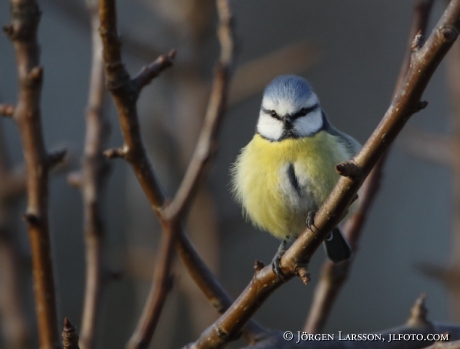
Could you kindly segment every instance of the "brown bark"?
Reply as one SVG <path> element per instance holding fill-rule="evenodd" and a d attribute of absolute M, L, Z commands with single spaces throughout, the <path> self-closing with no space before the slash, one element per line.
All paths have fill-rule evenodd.
<path fill-rule="evenodd" d="M 43 70 L 39 63 L 39 47 L 36 36 L 40 17 L 40 10 L 35 0 L 12 0 L 11 5 L 12 23 L 3 29 L 12 42 L 15 50 L 19 77 L 19 94 L 13 117 L 18 124 L 22 143 L 27 174 L 27 211 L 24 217 L 28 228 L 32 255 L 33 277 L 36 309 L 39 333 L 40 349 L 60 348 L 57 326 L 55 290 L 48 222 L 48 173 L 54 162 L 63 157 L 50 157 L 45 148 L 42 132 L 40 112 L 40 99 L 43 74 Z"/>

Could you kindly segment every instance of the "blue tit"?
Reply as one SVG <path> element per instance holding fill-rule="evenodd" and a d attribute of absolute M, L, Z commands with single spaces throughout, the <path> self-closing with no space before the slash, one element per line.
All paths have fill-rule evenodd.
<path fill-rule="evenodd" d="M 265 89 L 261 106 L 255 135 L 247 146 L 243 148 L 232 168 L 232 188 L 237 201 L 242 205 L 244 214 L 257 227 L 270 233 L 282 241 L 272 262 L 273 269 L 280 279 L 282 275 L 279 263 L 282 255 L 290 238 L 295 238 L 305 230 L 306 225 L 312 226 L 315 212 L 324 202 L 338 181 L 339 176 L 335 169 L 336 164 L 349 160 L 362 147 L 355 139 L 333 127 L 321 107 L 317 96 L 308 82 L 303 78 L 292 75 L 276 77 Z M 351 250 L 339 227 L 335 227 L 324 243 L 328 258 L 336 263 L 350 258 Z"/>

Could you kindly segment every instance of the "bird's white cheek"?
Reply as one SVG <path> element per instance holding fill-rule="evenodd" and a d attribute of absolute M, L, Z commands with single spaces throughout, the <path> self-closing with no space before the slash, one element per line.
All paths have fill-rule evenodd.
<path fill-rule="evenodd" d="M 271 140 L 278 140 L 282 136 L 283 130 L 283 123 L 279 120 L 276 119 L 264 113 L 261 113 L 258 121 L 257 128 L 257 132 L 262 136 Z"/>
<path fill-rule="evenodd" d="M 321 129 L 323 125 L 323 121 L 321 108 L 318 109 L 310 113 L 306 116 L 297 119 L 294 123 L 295 130 L 302 136 L 309 136 L 314 134 Z"/>

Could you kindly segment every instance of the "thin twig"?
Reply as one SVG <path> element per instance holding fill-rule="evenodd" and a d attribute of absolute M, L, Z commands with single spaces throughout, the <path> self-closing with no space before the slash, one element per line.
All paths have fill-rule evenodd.
<path fill-rule="evenodd" d="M 27 190 L 28 196 L 27 211 L 24 217 L 27 223 L 31 245 L 35 301 L 39 333 L 40 349 L 52 349 L 60 347 L 57 325 L 55 288 L 48 222 L 48 174 L 50 166 L 49 156 L 45 148 L 41 127 L 40 108 L 40 99 L 43 71 L 39 64 L 39 46 L 37 42 L 37 29 L 40 18 L 40 10 L 35 0 L 11 0 L 12 23 L 3 29 L 12 42 L 15 50 L 19 76 L 19 95 L 13 118 L 18 124 L 22 142 L 27 174 Z"/>
<path fill-rule="evenodd" d="M 112 93 L 118 109 L 120 122 L 125 144 L 118 153 L 130 163 L 136 176 L 144 191 L 156 215 L 161 219 L 161 211 L 165 198 L 160 185 L 154 173 L 145 151 L 140 132 L 136 106 L 136 102 L 139 92 L 138 85 L 132 89 L 131 81 L 121 61 L 120 47 L 116 29 L 116 15 L 113 1 L 105 0 L 100 2 L 101 33 L 104 49 L 104 60 L 106 64 L 106 77 L 108 86 Z M 232 300 L 197 253 L 189 241 L 183 229 L 179 227 L 178 235 L 175 242 L 176 249 L 184 264 L 192 277 L 213 306 L 222 314 L 231 304 Z M 169 55 L 160 57 L 155 63 L 156 67 L 163 69 L 169 67 L 172 63 L 175 53 L 171 51 Z M 264 331 L 255 321 L 251 321 L 246 328 L 245 333 L 251 338 Z"/>
<path fill-rule="evenodd" d="M 353 259 L 337 264 L 327 261 L 323 265 L 320 280 L 315 290 L 311 308 L 304 327 L 304 331 L 311 333 L 321 333 L 325 325 L 340 290 L 348 277 Z M 382 169 L 386 160 L 385 154 L 378 162 L 366 180 L 360 192 L 360 199 L 357 211 L 346 223 L 343 230 L 346 237 L 350 244 L 355 256 L 358 248 L 358 244 L 362 229 L 367 217 L 367 214 L 378 190 L 379 190 L 382 173 Z M 396 82 L 394 94 L 396 94 L 409 68 L 410 58 L 414 48 L 414 37 L 419 38 L 424 37 L 433 0 L 418 0 L 414 7 L 414 13 L 411 26 L 406 54 L 403 60 L 400 72 Z"/>
<path fill-rule="evenodd" d="M 232 18 L 228 2 L 224 0 L 218 0 L 217 4 L 219 16 L 219 38 L 221 45 L 221 56 L 216 69 L 213 87 L 203 127 L 191 161 L 177 193 L 171 204 L 167 205 L 162 213 L 163 237 L 160 249 L 161 254 L 149 296 L 138 324 L 128 344 L 128 348 L 133 349 L 147 347 L 155 329 L 167 294 L 169 273 L 171 266 L 173 245 L 176 237 L 179 233 L 179 227 L 190 205 L 193 195 L 197 191 L 199 182 L 203 176 L 205 167 L 215 150 L 215 145 L 220 124 L 224 114 L 233 55 L 233 36 L 231 28 Z"/>
<path fill-rule="evenodd" d="M 102 289 L 105 277 L 103 261 L 105 229 L 101 206 L 101 202 L 108 173 L 108 160 L 103 156 L 103 152 L 107 145 L 110 129 L 109 122 L 104 112 L 105 87 L 104 82 L 104 66 L 102 56 L 102 42 L 98 32 L 99 22 L 97 0 L 88 0 L 87 5 L 91 16 L 92 38 L 92 67 L 89 90 L 88 104 L 86 116 L 86 134 L 84 155 L 82 163 L 82 167 L 80 187 L 83 198 L 84 222 L 84 234 L 86 250 L 86 280 L 80 343 L 82 349 L 94 349 L 98 324 L 98 316 L 100 312 Z"/>
<path fill-rule="evenodd" d="M 299 270 L 304 270 L 311 257 L 327 235 L 339 222 L 345 211 L 355 197 L 358 190 L 369 173 L 394 140 L 404 126 L 410 116 L 426 106 L 426 102 L 419 101 L 433 73 L 456 39 L 460 28 L 460 0 L 452 0 L 448 7 L 425 44 L 419 49 L 412 53 L 410 67 L 401 87 L 381 122 L 359 153 L 350 160 L 347 167 L 354 167 L 354 172 L 341 177 L 329 197 L 316 214 L 314 219 L 315 225 L 312 230 L 306 229 L 286 252 L 281 259 L 281 265 L 283 273 L 286 277 L 286 281 L 293 277 Z M 273 291 L 283 283 L 274 273 L 270 265 L 257 272 L 247 287 L 233 304 L 214 324 L 204 331 L 198 340 L 187 347 L 191 348 L 218 348 L 237 337 L 242 328 Z"/>

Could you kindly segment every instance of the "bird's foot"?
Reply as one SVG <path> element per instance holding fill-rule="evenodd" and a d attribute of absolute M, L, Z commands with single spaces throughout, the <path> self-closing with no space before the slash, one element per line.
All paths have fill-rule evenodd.
<path fill-rule="evenodd" d="M 307 216 L 306 223 L 307 227 L 311 230 L 312 226 L 314 226 L 314 218 L 317 211 L 316 210 L 312 210 L 310 211 L 309 211 Z"/>
<path fill-rule="evenodd" d="M 284 281 L 285 280 L 285 276 L 282 271 L 280 264 L 281 257 L 282 257 L 286 250 L 287 240 L 287 239 L 282 241 L 271 263 L 272 269 L 273 271 L 277 276 L 280 281 Z"/>

